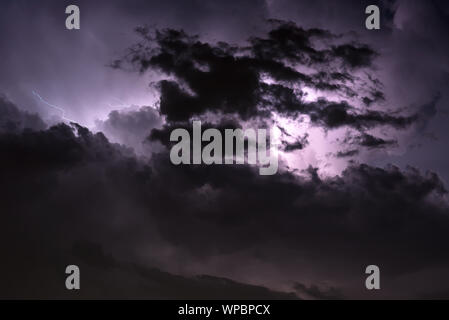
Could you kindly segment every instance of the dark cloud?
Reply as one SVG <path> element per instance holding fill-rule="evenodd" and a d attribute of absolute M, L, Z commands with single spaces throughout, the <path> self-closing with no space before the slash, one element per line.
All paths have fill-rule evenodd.
<path fill-rule="evenodd" d="M 176 144 L 178 142 L 170 141 L 170 135 L 173 130 L 180 128 L 187 130 L 192 138 L 193 133 L 192 132 L 193 128 L 191 122 L 178 122 L 174 123 L 167 123 L 162 126 L 162 128 L 157 128 L 153 129 L 149 135 L 147 136 L 147 140 L 151 142 L 157 141 L 161 143 L 166 147 L 170 147 Z M 219 130 L 223 137 L 226 129 L 242 129 L 242 127 L 238 121 L 239 120 L 232 117 L 222 117 L 216 122 L 205 121 L 201 122 L 201 131 L 212 128 Z M 223 142 L 223 149 L 224 147 L 224 139 Z M 207 144 L 208 142 L 204 143 Z"/>
<path fill-rule="evenodd" d="M 305 93 L 300 88 L 306 86 L 319 90 L 333 92 L 341 96 L 358 99 L 367 105 L 385 100 L 381 83 L 374 76 L 368 75 L 362 85 L 367 88 L 367 96 L 361 96 L 357 93 L 360 80 L 353 70 L 370 68 L 373 60 L 378 54 L 369 46 L 355 42 L 332 44 L 337 38 L 341 43 L 341 37 L 322 29 L 304 29 L 292 23 L 294 22 L 270 21 L 272 28 L 265 37 L 250 37 L 248 45 L 233 45 L 223 42 L 212 43 L 201 40 L 199 36 L 192 36 L 181 30 L 166 29 L 152 31 L 148 28 L 137 28 L 137 32 L 141 35 L 142 41 L 129 49 L 124 59 L 116 61 L 115 66 L 121 68 L 127 63 L 135 66 L 141 73 L 148 71 L 152 73 L 159 71 L 169 77 L 156 83 L 160 93 L 160 111 L 172 125 L 185 127 L 190 119 L 210 113 L 219 116 L 236 116 L 243 120 L 270 120 L 273 111 L 296 120 L 303 115 L 308 115 L 314 125 L 326 130 L 348 127 L 358 130 L 362 135 L 364 130 L 382 126 L 395 129 L 406 129 L 416 122 L 422 114 L 404 116 L 378 110 L 368 110 L 359 108 L 346 101 L 337 102 L 319 98 L 315 101 L 308 101 Z M 282 148 L 287 152 L 303 149 L 307 144 L 307 139 L 296 139 L 296 141 L 284 140 Z M 374 147 L 374 142 L 367 136 L 359 144 L 365 146 Z M 307 74 L 299 71 L 301 66 L 306 66 L 314 70 Z M 376 147 L 391 145 L 390 141 L 377 141 Z M 267 77 L 273 81 L 265 81 Z"/>
<path fill-rule="evenodd" d="M 298 28 L 294 22 L 287 23 L 277 20 L 271 20 L 275 27 L 268 34 L 268 38 L 261 38 L 255 37 L 250 40 L 252 45 L 252 50 L 256 58 L 267 60 L 276 59 L 282 61 L 284 59 L 295 63 L 308 64 L 321 63 L 327 60 L 328 52 L 316 49 L 313 40 L 316 39 L 326 39 L 336 37 L 327 30 L 315 29 L 304 30 L 303 28 Z"/>
<path fill-rule="evenodd" d="M 365 45 L 361 46 L 346 44 L 344 45 L 340 45 L 332 48 L 332 52 L 334 56 L 339 58 L 347 65 L 352 68 L 357 68 L 371 66 L 373 60 L 376 56 L 376 52 L 372 49 Z"/>
<path fill-rule="evenodd" d="M 2 253 L 9 258 L 1 266 L 2 296 L 15 297 L 33 296 L 38 292 L 47 297 L 67 297 L 59 286 L 64 265 L 80 263 L 84 271 L 85 297 L 205 297 L 209 291 L 215 297 L 295 297 L 208 276 L 196 278 L 177 276 L 157 269 L 169 266 L 157 260 L 158 252 L 168 245 L 182 257 L 188 256 L 190 264 L 237 253 L 241 257 L 233 262 L 239 265 L 256 257 L 259 263 L 271 263 L 279 269 L 298 268 L 295 272 L 288 271 L 289 278 L 302 282 L 301 268 L 292 256 L 300 253 L 308 262 L 333 267 L 336 278 L 352 279 L 368 261 L 376 261 L 385 271 L 382 277 L 395 279 L 409 273 L 437 266 L 444 267 L 448 264 L 446 235 L 449 231 L 448 208 L 444 198 L 447 192 L 435 173 L 423 174 L 412 168 L 402 171 L 396 167 L 376 168 L 364 164 L 350 166 L 339 177 L 319 178 L 316 169 L 311 169 L 309 179 L 283 172 L 273 176 L 259 176 L 257 170 L 248 166 L 172 166 L 165 151 L 153 157 L 149 163 L 140 160 L 127 148 L 110 142 L 100 133 L 94 134 L 76 124 L 69 126 L 62 124 L 43 131 L 26 131 L 22 133 L 4 133 L 0 135 L 2 185 L 0 191 L 4 198 L 0 205 L 3 221 L 0 234 Z M 330 298 L 336 291 L 320 291 L 310 287 L 307 292 L 317 298 Z M 406 289 L 385 286 L 385 294 L 406 295 Z M 249 273 L 240 272 L 229 277 L 251 278 Z M 323 270 L 316 268 L 314 277 L 322 276 Z M 262 285 L 277 281 L 268 277 Z M 344 282 L 337 283 L 345 293 Z M 151 259 L 146 258 L 149 246 Z"/>
<path fill-rule="evenodd" d="M 363 133 L 359 135 L 352 135 L 347 133 L 346 137 L 342 140 L 342 145 L 352 146 L 352 149 L 347 149 L 349 150 L 337 152 L 336 156 L 339 158 L 349 157 L 350 156 L 354 156 L 360 153 L 360 148 L 355 147 L 364 147 L 371 150 L 378 149 L 383 149 L 389 147 L 397 147 L 399 143 L 395 140 L 391 139 L 386 139 L 379 137 L 377 137 L 367 133 Z"/>
<path fill-rule="evenodd" d="M 64 3 L 3 1 L 0 16 L 2 52 L 0 86 L 24 108 L 50 114 L 51 108 L 28 98 L 35 89 L 50 101 L 67 109 L 69 117 L 94 123 L 94 119 L 111 111 L 103 106 L 112 100 L 111 93 L 135 98 L 147 106 L 147 81 L 156 81 L 161 116 L 169 121 L 163 125 L 156 110 L 147 107 L 111 112 L 106 120 L 97 122 L 98 134 L 74 123 L 48 127 L 39 117 L 19 109 L 6 99 L 0 99 L 0 195 L 0 252 L 0 296 L 8 298 L 294 298 L 335 299 L 345 297 L 374 297 L 364 289 L 364 267 L 374 263 L 381 267 L 382 290 L 375 297 L 448 297 L 448 235 L 449 229 L 447 193 L 439 175 L 404 165 L 413 162 L 424 168 L 439 162 L 438 173 L 447 172 L 444 107 L 447 101 L 448 4 L 443 1 L 273 1 L 154 2 L 133 0 L 129 1 L 79 1 L 83 19 L 81 31 L 69 33 L 63 27 Z M 334 155 L 338 158 L 353 158 L 348 167 L 338 176 L 321 176 L 320 169 L 311 167 L 300 176 L 282 170 L 275 176 L 263 177 L 251 166 L 172 166 L 167 153 L 169 132 L 176 127 L 190 128 L 192 119 L 214 112 L 216 123 L 204 121 L 204 127 L 240 128 L 242 119 L 269 123 L 271 111 L 296 120 L 308 115 L 312 125 L 326 130 L 349 129 L 354 135 Z M 441 139 L 425 143 L 412 154 L 405 153 L 402 160 L 385 156 L 385 162 L 393 160 L 403 167 L 361 164 L 362 148 L 379 149 L 396 146 L 390 129 L 407 129 L 415 124 L 419 134 L 436 131 Z M 122 73 L 103 66 L 135 40 L 123 31 L 148 22 L 157 24 L 158 33 L 139 28 L 141 40 L 116 67 L 127 68 L 126 61 L 152 77 L 146 81 L 132 73 Z M 64 289 L 64 267 L 70 263 L 81 266 L 83 290 L 76 295 Z M 371 3 L 381 6 L 382 29 L 377 32 L 364 30 L 364 8 Z M 282 129 L 285 151 L 301 150 L 308 144 Z M 327 98 L 307 99 L 303 86 L 317 90 Z M 300 22 L 302 26 L 278 20 L 261 23 L 270 16 Z M 151 160 L 138 156 L 151 151 Z M 222 117 L 229 117 L 229 123 L 218 123 Z M 154 141 L 165 146 L 156 150 Z M 404 116 L 395 110 L 408 110 Z"/>
<path fill-rule="evenodd" d="M 362 99 L 364 104 L 367 106 L 371 106 L 374 103 L 385 101 L 385 97 L 384 93 L 378 90 L 372 90 L 370 97 L 365 97 Z"/>
<path fill-rule="evenodd" d="M 306 134 L 306 135 L 299 139 L 293 142 L 289 142 L 284 140 L 282 142 L 282 150 L 286 152 L 291 152 L 296 150 L 300 150 L 304 148 L 309 144 L 308 139 L 308 134 Z"/>
<path fill-rule="evenodd" d="M 214 299 L 252 299 L 289 300 L 298 299 L 294 293 L 275 292 L 264 287 L 236 282 L 229 279 L 205 275 L 200 275 L 187 277 L 173 274 L 151 267 L 133 262 L 116 260 L 111 254 L 105 252 L 100 245 L 88 242 L 79 242 L 74 245 L 72 249 L 64 254 L 44 248 L 43 254 L 39 255 L 29 250 L 20 254 L 24 264 L 27 260 L 35 262 L 32 268 L 28 266 L 16 265 L 16 270 L 8 270 L 9 264 L 3 267 L 3 271 L 7 271 L 9 275 L 15 275 L 19 272 L 27 273 L 25 277 L 21 279 L 15 276 L 9 279 L 1 278 L 2 288 L 0 297 L 11 299 L 19 298 L 36 299 L 195 299 L 209 300 Z M 65 280 L 63 271 L 65 270 L 67 260 L 69 260 L 80 268 L 82 276 L 81 284 L 82 290 L 75 292 L 66 290 L 63 284 Z M 17 263 L 18 254 L 12 262 Z"/>
<path fill-rule="evenodd" d="M 359 154 L 359 150 L 355 149 L 351 149 L 353 150 L 341 151 L 339 151 L 336 156 L 339 158 L 342 158 L 355 156 Z"/>
<path fill-rule="evenodd" d="M 342 295 L 341 291 L 334 287 L 332 287 L 321 289 L 316 285 L 312 285 L 308 287 L 305 285 L 301 283 L 295 283 L 294 288 L 299 294 L 304 295 L 308 298 L 316 299 L 321 300 L 338 300 L 343 299 L 343 295 Z"/>
<path fill-rule="evenodd" d="M 5 97 L 0 95 L 0 132 L 13 132 L 17 133 L 22 131 L 25 129 L 32 129 L 36 130 L 45 129 L 46 125 L 37 114 L 32 114 L 25 111 L 20 110 L 11 102 Z"/>
<path fill-rule="evenodd" d="M 253 54 L 258 58 L 269 60 L 274 58 L 281 61 L 286 60 L 291 62 L 311 65 L 329 62 L 337 58 L 344 64 L 352 68 L 369 67 L 377 54 L 373 49 L 365 45 L 361 45 L 356 43 L 339 45 L 334 46 L 330 49 L 325 49 L 321 50 L 316 48 L 315 40 L 332 39 L 339 37 L 328 31 L 314 28 L 305 30 L 292 22 L 286 22 L 278 20 L 270 20 L 275 28 L 268 33 L 268 39 L 253 37 L 251 41 Z"/>
<path fill-rule="evenodd" d="M 83 292 L 76 298 L 149 298 L 246 299 L 250 298 L 269 299 L 287 299 L 296 298 L 294 294 L 277 293 L 262 287 L 243 284 L 223 278 L 208 276 L 186 277 L 178 276 L 139 264 L 136 258 L 128 262 L 121 261 L 131 258 L 116 249 L 122 245 L 112 246 L 114 235 L 125 234 L 125 229 L 138 227 L 138 220 L 142 218 L 136 206 L 150 190 L 146 188 L 152 175 L 150 168 L 138 162 L 129 150 L 116 144 L 110 144 L 101 133 L 94 134 L 76 124 L 69 126 L 62 124 L 43 131 L 28 131 L 21 133 L 1 133 L 0 144 L 3 151 L 1 176 L 5 179 L 0 192 L 10 200 L 2 202 L 1 209 L 3 221 L 1 232 L 2 251 L 7 257 L 7 263 L 2 264 L 0 281 L 2 289 L 0 295 L 5 298 L 74 298 L 63 286 L 65 265 L 78 264 L 83 271 Z M 114 219 L 123 220 L 120 229 L 114 227 Z M 132 241 L 124 244 L 129 252 Z M 145 235 L 145 227 L 139 231 L 140 236 Z M 84 199 L 79 199 L 80 192 L 85 194 Z M 107 252 L 99 243 L 108 246 Z"/>
<path fill-rule="evenodd" d="M 418 115 L 408 116 L 394 116 L 386 112 L 368 110 L 364 112 L 360 112 L 346 102 L 330 102 L 323 100 L 324 101 L 319 101 L 315 110 L 311 111 L 311 119 L 315 122 L 327 128 L 336 128 L 346 126 L 353 127 L 357 129 L 362 129 L 371 128 L 384 125 L 399 129 L 403 129 L 408 127 L 418 119 Z"/>
<path fill-rule="evenodd" d="M 388 146 L 395 145 L 397 144 L 397 141 L 393 140 L 387 140 L 367 134 L 362 134 L 364 135 L 360 136 L 355 139 L 360 146 L 371 148 L 384 148 Z"/>

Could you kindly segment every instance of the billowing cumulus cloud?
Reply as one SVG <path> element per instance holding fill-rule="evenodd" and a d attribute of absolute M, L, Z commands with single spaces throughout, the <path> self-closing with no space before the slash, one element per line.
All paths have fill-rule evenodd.
<path fill-rule="evenodd" d="M 151 107 L 140 107 L 135 106 L 120 110 L 114 110 L 109 113 L 107 119 L 103 121 L 97 120 L 96 125 L 96 129 L 103 133 L 111 139 L 117 142 L 131 147 L 140 155 L 150 155 L 153 151 L 157 150 L 157 146 L 153 145 L 149 146 L 147 138 L 153 129 L 161 127 L 163 121 L 158 111 Z"/>
<path fill-rule="evenodd" d="M 43 129 L 47 126 L 41 119 L 38 115 L 19 110 L 15 105 L 4 96 L 0 96 L 0 111 L 1 115 L 0 122 L 0 132 L 20 132 L 25 129 Z"/>
<path fill-rule="evenodd" d="M 1 206 L 3 221 L 1 231 L 2 252 L 8 256 L 7 263 L 2 265 L 2 273 L 9 276 L 2 279 L 2 296 L 35 296 L 37 285 L 45 297 L 67 296 L 55 287 L 60 276 L 52 271 L 68 261 L 79 264 L 87 269 L 86 297 L 205 297 L 209 291 L 220 290 L 219 297 L 327 298 L 362 294 L 362 288 L 348 285 L 355 277 L 360 276 L 359 268 L 370 261 L 375 261 L 386 269 L 384 277 L 393 281 L 414 272 L 431 268 L 443 268 L 448 264 L 446 235 L 449 230 L 448 210 L 445 187 L 436 174 L 420 172 L 412 167 L 402 171 L 396 167 L 377 168 L 361 164 L 355 164 L 347 168 L 342 175 L 322 179 L 312 167 L 305 178 L 288 173 L 265 177 L 249 166 L 173 166 L 168 159 L 168 151 L 162 151 L 148 162 L 139 159 L 129 148 L 109 142 L 102 133 L 94 134 L 82 126 L 61 124 L 45 130 L 28 130 L 0 134 L 2 187 L 1 192 L 4 197 Z M 289 278 L 288 284 L 280 285 L 287 280 L 276 273 L 261 282 L 252 277 L 252 273 L 238 268 L 244 261 L 254 268 L 255 260 L 261 269 L 272 264 Z M 275 293 L 262 288 L 216 279 L 219 261 L 234 256 L 240 258 L 227 260 L 224 264 L 234 267 L 220 276 L 244 282 L 267 286 L 287 293 Z M 313 282 L 327 274 L 339 279 L 327 285 L 333 289 L 320 289 Z M 388 289 L 386 284 L 386 295 L 408 296 L 407 286 Z M 180 273 L 212 274 L 208 277 L 175 276 L 156 269 L 176 271 Z M 185 266 L 177 271 L 174 265 L 182 260 Z M 322 266 L 310 271 L 314 263 Z M 166 288 L 160 294 L 159 286 Z"/>

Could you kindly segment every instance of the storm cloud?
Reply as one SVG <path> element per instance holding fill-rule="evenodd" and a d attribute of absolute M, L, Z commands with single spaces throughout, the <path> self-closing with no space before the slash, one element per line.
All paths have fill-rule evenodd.
<path fill-rule="evenodd" d="M 251 38 L 247 46 L 234 46 L 224 42 L 212 43 L 203 42 L 196 36 L 187 35 L 184 31 L 171 29 L 151 31 L 147 28 L 136 28 L 143 41 L 132 47 L 124 58 L 113 63 L 113 67 L 120 68 L 127 62 L 136 66 L 138 71 L 159 70 L 169 76 L 174 76 L 177 81 L 165 79 L 156 84 L 160 92 L 160 112 L 170 121 L 187 121 L 193 116 L 198 116 L 207 112 L 226 114 L 237 114 L 244 120 L 254 117 L 271 117 L 270 112 L 275 111 L 292 117 L 307 113 L 316 124 L 330 129 L 345 126 L 353 127 L 358 129 L 383 125 L 404 129 L 417 119 L 417 115 L 405 116 L 395 116 L 379 111 L 358 109 L 345 102 L 336 103 L 321 99 L 315 102 L 304 101 L 301 86 L 307 86 L 326 91 L 348 92 L 347 82 L 354 83 L 355 77 L 345 66 L 356 68 L 370 67 L 376 54 L 372 49 L 365 45 L 347 43 L 320 50 L 315 48 L 315 41 L 338 37 L 328 31 L 319 29 L 303 29 L 290 22 L 270 21 L 273 27 L 266 38 Z M 312 67 L 316 72 L 305 74 L 288 65 Z M 264 77 L 270 77 L 278 83 L 273 84 L 264 82 Z M 382 92 L 375 90 L 373 100 L 382 97 Z M 372 85 L 376 86 L 376 80 L 368 78 Z M 358 94 L 350 91 L 352 98 Z M 336 70 L 327 73 L 326 68 Z"/>
<path fill-rule="evenodd" d="M 1 3 L 1 25 L 0 96 L 0 215 L 2 219 L 0 226 L 0 298 L 278 299 L 425 298 L 449 298 L 448 247 L 449 222 L 447 149 L 448 45 L 448 4 L 443 1 L 226 1 L 191 2 L 171 1 L 78 1 L 82 14 L 81 31 L 64 30 L 64 3 L 7 1 Z M 255 165 L 174 166 L 169 159 L 171 131 L 175 128 L 190 129 L 195 119 L 202 120 L 203 128 L 272 127 L 279 131 L 280 168 L 275 176 L 260 176 Z M 381 8 L 382 30 L 369 31 L 364 28 L 365 6 L 374 3 Z M 64 289 L 66 265 L 80 266 L 83 290 L 75 292 Z M 366 265 L 380 266 L 382 291 L 367 291 L 364 285 Z M 52 104 L 74 121 L 63 120 Z"/>
<path fill-rule="evenodd" d="M 259 260 L 261 264 L 274 264 L 285 271 L 290 279 L 291 292 L 306 280 L 300 268 L 315 263 L 332 268 L 338 277 L 352 279 L 360 266 L 374 260 L 387 270 L 385 277 L 395 279 L 420 270 L 448 265 L 446 235 L 449 230 L 448 210 L 445 186 L 434 172 L 422 173 L 413 167 L 403 171 L 393 166 L 377 168 L 362 164 L 355 164 L 347 168 L 342 175 L 323 179 L 311 168 L 307 176 L 302 177 L 286 172 L 270 177 L 259 176 L 254 168 L 247 166 L 173 166 L 168 159 L 168 152 L 162 151 L 148 162 L 139 159 L 129 148 L 111 143 L 100 133 L 94 134 L 82 126 L 61 124 L 45 130 L 28 130 L 0 134 L 2 193 L 1 211 L 4 221 L 1 228 L 2 252 L 8 256 L 7 263 L 3 265 L 2 296 L 32 296 L 38 285 L 48 298 L 62 293 L 54 288 L 57 278 L 51 271 L 67 261 L 85 264 L 90 282 L 87 297 L 101 296 L 106 289 L 109 297 L 203 297 L 202 293 L 220 289 L 219 297 L 237 298 L 246 296 L 279 298 L 296 297 L 292 292 L 287 295 L 271 293 L 265 289 L 204 277 L 193 279 L 168 274 L 156 270 L 168 265 L 157 256 L 169 246 L 179 258 L 188 258 L 191 265 L 238 254 L 235 267 L 245 261 Z M 236 269 L 236 273 L 225 276 L 251 282 L 250 275 Z M 125 286 L 129 291 L 118 290 L 124 283 L 138 283 L 143 289 Z M 155 281 L 166 288 L 163 295 L 155 295 Z M 348 290 L 344 282 L 332 283 L 341 292 Z M 388 294 L 399 294 L 401 288 L 396 288 Z M 294 257 L 301 255 L 305 259 L 301 263 Z M 330 298 L 332 292 L 322 294 L 324 298 Z M 317 268 L 315 277 L 325 270 Z M 275 277 L 266 281 L 271 287 Z M 292 265 L 299 268 L 295 273 L 291 269 Z M 179 286 L 186 288 L 179 293 Z M 22 276 L 25 267 L 27 276 Z"/>

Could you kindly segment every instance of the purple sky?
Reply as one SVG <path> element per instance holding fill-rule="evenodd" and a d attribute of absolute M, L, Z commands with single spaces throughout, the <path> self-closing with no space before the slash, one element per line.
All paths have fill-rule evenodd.
<path fill-rule="evenodd" d="M 312 3 L 304 1 L 252 1 L 233 3 L 210 2 L 206 5 L 192 0 L 189 4 L 173 1 L 159 3 L 132 1 L 126 4 L 122 2 L 78 2 L 82 12 L 83 29 L 69 33 L 64 27 L 64 2 L 41 1 L 37 2 L 21 1 L 5 1 L 2 5 L 2 33 L 9 36 L 2 36 L 2 74 L 0 81 L 2 92 L 20 107 L 41 114 L 44 118 L 60 115 L 57 111 L 50 109 L 38 101 L 32 93 L 33 89 L 50 103 L 65 109 L 67 117 L 93 129 L 97 119 L 104 120 L 110 111 L 123 109 L 131 105 L 152 105 L 158 100 L 158 93 L 148 87 L 149 82 L 158 77 L 152 71 L 140 76 L 136 73 L 113 70 L 106 65 L 123 54 L 124 50 L 137 40 L 133 30 L 136 26 L 147 25 L 159 28 L 181 28 L 206 40 L 244 43 L 248 37 L 260 34 L 267 29 L 265 19 L 274 18 L 293 21 L 304 27 L 319 27 L 346 35 L 353 33 L 381 54 L 375 62 L 375 70 L 368 71 L 382 81 L 387 100 L 381 108 L 393 110 L 418 110 L 424 106 L 435 104 L 437 116 L 432 117 L 418 132 L 407 132 L 398 135 L 399 145 L 391 150 L 371 152 L 361 155 L 361 160 L 375 164 L 396 163 L 402 166 L 409 164 L 426 169 L 438 170 L 446 181 L 449 176 L 445 167 L 446 160 L 444 132 L 446 119 L 445 110 L 448 74 L 447 55 L 449 48 L 445 37 L 447 33 L 446 6 L 443 1 L 430 4 L 418 0 L 403 4 L 400 0 L 384 6 L 381 31 L 367 31 L 364 27 L 364 3 L 355 5 L 350 1 L 316 1 Z M 309 155 L 311 165 L 325 162 L 324 155 L 317 156 L 322 162 Z M 345 165 L 336 163 L 340 170 Z M 325 145 L 332 150 L 332 145 Z"/>
<path fill-rule="evenodd" d="M 448 297 L 449 286 L 446 232 L 449 228 L 449 209 L 444 188 L 449 182 L 449 142 L 447 130 L 449 93 L 449 4 L 445 1 L 323 1 L 273 0 L 257 1 L 76 1 L 81 11 L 81 30 L 65 30 L 65 8 L 71 1 L 2 1 L 0 5 L 0 90 L 4 124 L 13 119 L 23 127 L 42 130 L 63 121 L 56 106 L 65 110 L 65 116 L 94 133 L 101 132 L 118 147 L 92 134 L 86 139 L 80 131 L 69 139 L 63 128 L 45 130 L 34 138 L 15 131 L 18 138 L 11 143 L 2 126 L 0 144 L 7 149 L 5 168 L 11 167 L 13 187 L 2 189 L 3 194 L 32 193 L 32 186 L 43 188 L 41 198 L 31 200 L 38 213 L 47 208 L 65 208 L 64 218 L 46 212 L 50 226 L 39 226 L 27 236 L 5 233 L 22 251 L 34 237 L 45 238 L 42 242 L 69 242 L 69 250 L 59 243 L 43 251 L 60 264 L 68 257 L 81 259 L 93 273 L 108 269 L 104 282 L 116 277 L 137 286 L 143 275 L 128 265 L 133 263 L 186 277 L 205 274 L 307 298 Z M 164 135 L 169 128 L 188 124 L 192 117 L 202 117 L 209 111 L 216 125 L 223 119 L 245 124 L 274 123 L 285 132 L 280 139 L 292 148 L 301 140 L 301 147 L 281 152 L 282 169 L 280 175 L 267 180 L 254 176 L 250 168 L 179 169 L 168 166 Z M 181 29 L 218 51 L 220 40 L 236 47 L 249 61 L 225 50 L 211 58 L 197 58 L 203 52 L 186 38 L 179 40 L 188 47 L 175 64 L 156 59 L 140 73 L 146 52 L 138 51 L 132 64 L 123 56 L 141 39 L 134 29 L 146 25 L 152 30 Z M 267 48 L 280 56 L 258 56 L 257 48 L 274 28 L 268 18 L 293 22 L 284 28 L 305 31 L 307 41 L 296 48 L 306 51 L 307 60 L 292 58 L 272 40 Z M 353 98 L 344 93 L 346 89 L 340 82 L 337 90 L 318 90 L 318 80 L 275 80 L 275 71 L 287 74 L 278 64 L 270 70 L 264 63 L 268 60 L 312 77 L 322 70 L 328 77 L 333 71 L 351 75 L 346 86 L 357 94 Z M 371 297 L 363 288 L 363 266 L 372 263 L 386 269 L 386 289 Z M 301 105 L 289 110 L 285 102 L 274 93 L 272 83 L 309 94 L 297 100 Z M 365 6 L 374 3 L 381 7 L 381 30 L 365 30 Z M 192 89 L 197 96 L 174 109 L 174 96 L 183 92 L 177 87 L 164 94 L 163 80 Z M 241 61 L 229 67 L 246 71 L 233 87 L 219 54 Z M 258 83 L 264 94 L 238 91 L 250 82 L 253 68 L 269 76 Z M 33 286 L 25 284 L 0 292 L 0 296 L 27 296 Z M 173 53 L 163 43 L 175 38 L 164 33 L 151 44 L 159 53 Z M 199 80 L 190 62 L 202 63 L 216 71 Z M 21 212 L 25 218 L 33 211 L 16 203 L 6 204 L 3 213 Z M 335 106 L 358 113 L 359 118 L 346 114 L 343 120 L 331 112 Z M 37 259 L 32 251 L 11 259 L 10 271 L 23 259 Z M 274 100 L 270 116 L 263 116 L 260 110 L 267 97 Z M 85 297 L 102 296 L 103 282 L 99 281 Z M 309 45 L 326 56 L 326 63 L 315 61 L 309 50 Z M 69 226 L 78 212 L 84 210 L 67 236 L 56 230 Z M 31 224 L 11 218 L 11 225 L 26 231 Z M 342 52 L 345 46 L 369 48 L 365 61 L 364 51 Z M 36 167 L 16 160 L 24 156 L 37 161 Z M 330 31 L 332 36 L 314 35 L 310 28 Z M 42 262 L 38 274 L 52 279 L 44 270 L 51 262 Z M 136 289 L 135 297 L 158 297 Z M 61 296 L 49 286 L 43 296 Z M 117 58 L 123 61 L 119 69 L 110 66 Z M 91 189 L 92 206 L 83 197 Z M 373 99 L 374 88 L 384 98 Z M 47 158 L 42 150 L 59 155 Z M 435 288 L 427 283 L 441 279 Z M 373 98 L 372 103 L 364 103 L 363 97 Z M 88 233 L 99 228 L 96 237 Z M 38 114 L 42 120 L 33 118 L 29 114 Z M 191 291 L 187 283 L 185 296 Z M 237 103 L 227 106 L 228 99 Z"/>

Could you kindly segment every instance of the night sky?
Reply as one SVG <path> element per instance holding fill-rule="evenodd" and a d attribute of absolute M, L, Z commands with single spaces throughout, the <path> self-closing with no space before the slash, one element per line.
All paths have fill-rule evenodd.
<path fill-rule="evenodd" d="M 212 299 L 348 299 L 449 298 L 449 206 L 447 188 L 449 181 L 449 1 L 440 0 L 351 1 L 347 0 L 181 1 L 50 1 L 0 0 L 0 298 L 89 298 Z M 193 120 L 200 120 L 206 128 L 271 128 L 279 153 L 279 170 L 275 175 L 261 176 L 257 165 L 173 165 L 170 160 L 170 132 L 177 128 L 191 129 Z M 81 269 L 81 291 L 68 291 L 65 287 L 65 266 L 74 264 Z M 65 7 L 76 3 L 81 11 L 81 30 L 65 29 Z M 374 3 L 381 10 L 381 30 L 365 29 L 365 8 Z M 365 289 L 365 267 L 377 264 L 381 273 L 381 290 Z"/>

